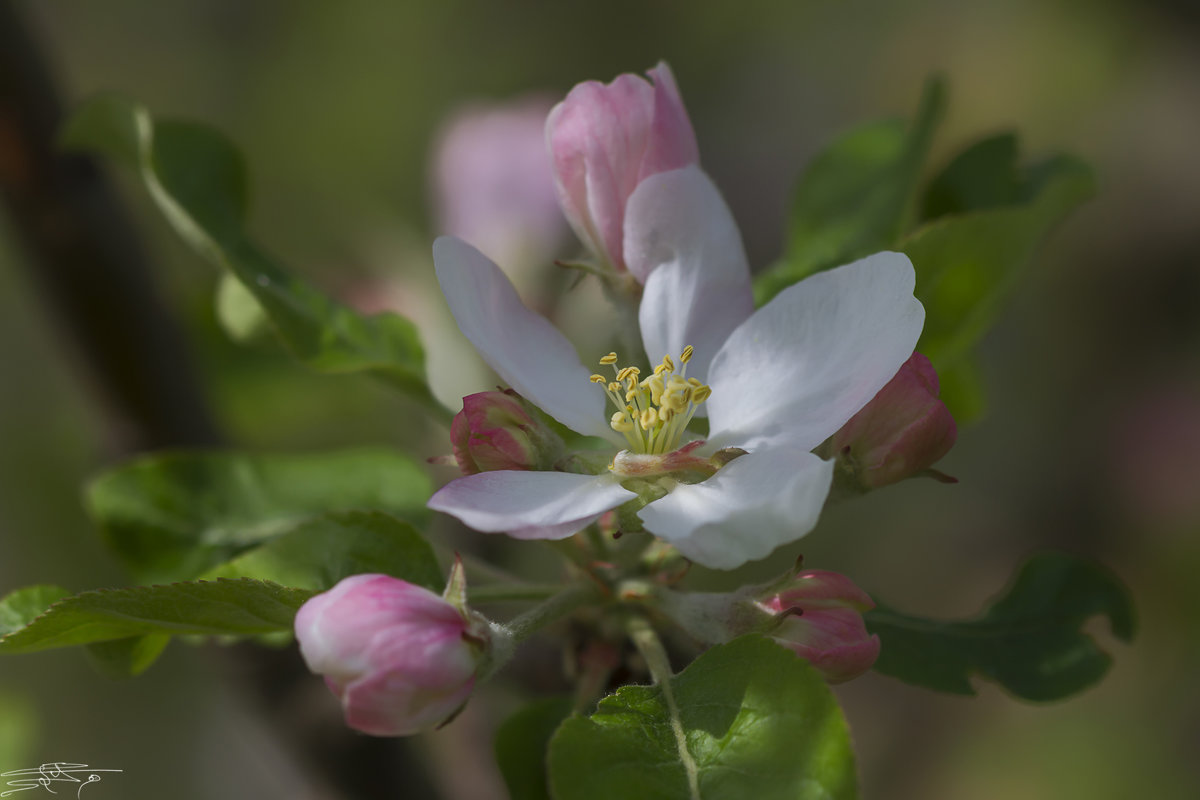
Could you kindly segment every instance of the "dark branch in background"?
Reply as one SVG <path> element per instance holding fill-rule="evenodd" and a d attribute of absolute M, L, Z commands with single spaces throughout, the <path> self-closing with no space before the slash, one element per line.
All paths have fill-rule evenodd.
<path fill-rule="evenodd" d="M 0 0 L 0 186 L 29 270 L 109 415 L 116 447 L 123 452 L 218 443 L 220 438 L 211 422 L 180 331 L 154 291 L 150 266 L 122 201 L 93 158 L 60 152 L 55 144 L 63 113 L 47 64 L 12 0 Z M 374 739 L 350 732 L 338 719 L 297 720 L 291 701 L 299 695 L 324 692 L 294 652 L 242 647 L 221 655 L 222 670 L 258 696 L 258 708 L 295 752 L 295 763 L 317 770 L 344 793 L 335 796 L 367 800 L 385 797 L 436 798 L 421 754 L 406 741 Z M 323 708 L 337 706 L 322 694 Z"/>
<path fill-rule="evenodd" d="M 116 447 L 124 452 L 174 446 L 215 444 L 219 438 L 203 402 L 200 387 L 190 369 L 184 339 L 153 288 L 149 265 L 134 228 L 113 187 L 91 157 L 57 151 L 55 143 L 63 113 L 49 69 L 20 13 L 10 0 L 0 0 L 0 186 L 26 263 L 48 306 L 89 373 L 86 377 L 110 414 Z"/>

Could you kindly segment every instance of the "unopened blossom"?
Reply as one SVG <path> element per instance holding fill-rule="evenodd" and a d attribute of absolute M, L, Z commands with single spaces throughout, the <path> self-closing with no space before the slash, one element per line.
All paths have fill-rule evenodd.
<path fill-rule="evenodd" d="M 340 699 L 347 726 L 375 736 L 402 736 L 433 728 L 449 718 L 465 703 L 471 693 L 482 654 L 482 633 L 459 607 L 429 590 L 386 575 L 364 574 L 345 578 L 330 590 L 308 600 L 296 614 L 295 631 L 302 655 L 311 671 L 324 676 L 327 686 Z"/>
<path fill-rule="evenodd" d="M 512 390 L 476 393 L 463 398 L 463 409 L 454 418 L 451 425 L 451 439 L 455 460 L 464 475 L 496 470 L 550 469 L 562 454 L 563 446 L 561 439 L 539 417 L 539 413 Z"/>
<path fill-rule="evenodd" d="M 642 254 L 631 252 L 626 230 L 632 219 L 627 212 L 630 198 L 641 183 L 653 175 L 697 164 L 699 159 L 695 136 L 671 71 L 663 62 L 647 72 L 650 82 L 634 74 L 623 74 L 607 85 L 593 80 L 575 86 L 563 101 L 553 108 L 546 122 L 546 134 L 558 196 L 567 219 L 587 248 L 604 264 L 618 271 L 629 270 L 640 283 L 645 281 L 650 264 Z"/>
<path fill-rule="evenodd" d="M 957 430 L 953 417 L 938 397 L 939 387 L 937 374 L 929 360 L 922 354 L 914 352 L 888 384 L 832 437 L 828 447 L 830 454 L 838 458 L 854 484 L 864 489 L 874 489 L 923 473 L 930 473 L 930 467 L 944 456 L 956 442 Z M 931 474 L 944 480 L 954 480 L 937 473 Z"/>
<path fill-rule="evenodd" d="M 434 196 L 435 223 L 441 232 L 461 237 L 511 270 L 541 265 L 555 256 L 566 232 L 545 147 L 545 121 L 552 102 L 538 95 L 505 103 L 469 105 L 458 110 L 445 123 L 437 136 L 432 162 L 431 182 Z"/>
<path fill-rule="evenodd" d="M 780 618 L 779 625 L 769 632 L 772 637 L 811 663 L 830 682 L 843 682 L 861 675 L 873 665 L 879 654 L 880 644 L 879 636 L 867 633 L 862 614 L 875 606 L 869 596 L 845 576 L 829 571 L 810 570 L 799 572 L 788 586 L 758 602 L 760 607 Z"/>
<path fill-rule="evenodd" d="M 455 319 L 480 354 L 512 389 L 569 428 L 611 442 L 612 462 L 598 472 L 492 470 L 454 480 L 431 497 L 429 507 L 452 514 L 477 531 L 506 532 L 518 538 L 562 539 L 583 529 L 611 509 L 630 503 L 642 525 L 695 562 L 729 570 L 806 534 L 815 526 L 832 481 L 833 464 L 811 453 L 872 399 L 912 354 L 925 316 L 913 293 L 915 272 L 903 253 L 881 253 L 811 277 L 785 290 L 754 312 L 747 264 L 737 228 L 717 189 L 697 166 L 655 174 L 639 184 L 627 203 L 626 249 L 640 254 L 647 277 L 638 315 L 649 370 L 637 367 L 641 354 L 596 354 L 593 369 L 585 368 L 571 344 L 545 319 L 526 308 L 499 267 L 466 243 L 444 236 L 433 245 L 437 275 Z M 709 434 L 702 444 L 687 426 L 688 418 L 707 412 Z"/>

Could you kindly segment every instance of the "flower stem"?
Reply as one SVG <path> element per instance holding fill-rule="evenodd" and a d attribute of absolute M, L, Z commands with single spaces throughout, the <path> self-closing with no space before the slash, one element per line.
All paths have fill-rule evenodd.
<path fill-rule="evenodd" d="M 487 584 L 487 585 L 468 587 L 468 597 L 471 604 L 479 604 L 544 600 L 553 597 L 562 587 L 558 584 Z"/>
<path fill-rule="evenodd" d="M 569 585 L 534 608 L 504 624 L 514 643 L 522 641 L 546 625 L 569 613 L 580 606 L 597 599 L 601 596 L 600 587 L 590 580 L 582 580 Z"/>
<path fill-rule="evenodd" d="M 671 684 L 673 673 L 665 648 L 651 624 L 643 617 L 636 615 L 630 617 L 627 623 L 628 634 L 644 659 L 655 683 L 661 688 L 675 738 L 679 756 L 687 777 L 690 799 L 699 800 L 698 767 L 689 749 L 679 710 Z"/>

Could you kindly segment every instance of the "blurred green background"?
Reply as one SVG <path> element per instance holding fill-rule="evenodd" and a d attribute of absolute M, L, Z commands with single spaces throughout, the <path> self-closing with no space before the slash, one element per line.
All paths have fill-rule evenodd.
<path fill-rule="evenodd" d="M 643 2 L 211 0 L 16 2 L 51 61 L 67 106 L 101 90 L 118 90 L 162 114 L 200 119 L 226 131 L 246 153 L 254 180 L 252 230 L 286 263 L 332 293 L 386 306 L 395 296 L 427 297 L 430 242 L 438 231 L 430 200 L 430 154 L 443 121 L 466 103 L 506 101 L 536 91 L 554 99 L 582 80 L 644 70 L 663 58 L 673 67 L 700 141 L 703 164 L 723 191 L 741 227 L 752 265 L 762 267 L 780 254 L 789 189 L 812 153 L 841 130 L 871 119 L 912 113 L 925 76 L 941 70 L 951 81 L 950 111 L 935 143 L 931 169 L 978 136 L 1017 127 L 1029 156 L 1067 149 L 1096 167 L 1102 191 L 1055 234 L 980 352 L 989 409 L 940 465 L 959 485 L 912 481 L 835 509 L 800 547 L 810 566 L 840 570 L 890 604 L 933 616 L 969 616 L 998 591 L 1025 553 L 1049 547 L 1096 557 L 1131 586 L 1142 623 L 1133 647 L 1120 646 L 1095 625 L 1116 658 L 1107 680 L 1077 698 L 1042 707 L 1019 703 L 984 684 L 977 699 L 938 696 L 874 674 L 839 689 L 858 745 L 864 797 L 874 800 L 1190 799 L 1200 795 L 1200 635 L 1200 236 L 1200 10 L 1183 0 L 1011 0 L 1007 2 Z M 368 787 L 351 796 L 313 765 L 313 741 L 295 731 L 338 724 L 321 686 L 282 702 L 261 685 L 258 657 L 174 646 L 145 676 L 128 682 L 104 679 L 74 650 L 0 659 L 0 772 L 62 759 L 127 770 L 92 797 L 374 797 Z M 137 438 L 97 391 L 96 373 L 33 278 L 9 222 L 0 221 L 0 591 L 50 581 L 80 591 L 126 580 L 97 541 L 80 505 L 80 483 L 130 450 Z M 128 176 L 118 180 L 150 256 L 155 294 L 182 329 L 187 357 L 221 440 L 245 448 L 296 450 L 383 441 L 435 456 L 449 448 L 429 436 L 414 408 L 365 378 L 314 377 L 274 353 L 235 348 L 218 328 L 212 309 L 214 275 L 176 240 Z M 395 750 L 397 764 L 423 763 L 407 797 L 501 798 L 487 740 L 508 700 L 482 696 L 456 725 Z"/>

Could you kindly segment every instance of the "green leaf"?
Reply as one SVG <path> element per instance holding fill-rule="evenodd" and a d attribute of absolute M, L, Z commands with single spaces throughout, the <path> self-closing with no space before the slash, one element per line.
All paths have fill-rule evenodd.
<path fill-rule="evenodd" d="M 494 748 L 497 761 L 511 800 L 550 800 L 546 765 L 547 747 L 551 737 L 562 722 L 571 712 L 573 703 L 570 697 L 554 697 L 533 702 L 510 716 L 496 731 Z"/>
<path fill-rule="evenodd" d="M 551 741 L 548 763 L 553 794 L 559 800 L 636 800 L 656 798 L 702 798 L 706 800 L 850 800 L 857 797 L 855 770 L 847 726 L 832 693 L 814 669 L 790 651 L 768 639 L 751 635 L 708 650 L 670 682 L 680 715 L 673 719 L 660 687 L 626 686 L 602 701 L 591 717 L 574 716 L 565 721 Z M 688 774 L 677 745 L 674 724 L 682 727 L 699 794 L 690 791 Z"/>
<path fill-rule="evenodd" d="M 926 220 L 1019 203 L 1025 195 L 1023 178 L 1018 167 L 1019 143 L 1015 133 L 1005 132 L 984 139 L 967 148 L 952 160 L 942 172 L 931 181 L 925 192 L 921 217 Z"/>
<path fill-rule="evenodd" d="M 365 448 L 324 454 L 260 456 L 226 452 L 190 452 L 159 454 L 133 460 L 97 477 L 86 489 L 86 503 L 108 544 L 143 583 L 191 579 L 259 544 L 292 531 L 316 515 L 339 510 L 372 509 L 419 520 L 426 518 L 425 504 L 433 487 L 423 469 L 402 453 L 380 448 Z"/>
<path fill-rule="evenodd" d="M 1037 194 L 1024 205 L 1008 206 L 941 218 L 916 230 L 899 245 L 910 258 L 917 272 L 916 295 L 926 308 L 925 327 L 917 349 L 928 356 L 940 373 L 968 353 L 994 320 L 1004 299 L 1011 291 L 1032 253 L 1055 225 L 1096 190 L 1092 170 L 1076 159 L 1061 157 L 1042 166 L 1035 177 L 1028 178 L 1028 188 Z"/>
<path fill-rule="evenodd" d="M 786 254 L 777 266 L 754 281 L 756 300 L 760 305 L 785 288 L 814 273 L 843 264 L 893 245 L 903 235 L 911 216 L 916 187 L 936 128 L 945 109 L 945 83 L 935 76 L 926 83 L 915 121 L 910 128 L 897 120 L 865 125 L 839 138 L 814 158 L 794 193 Z"/>
<path fill-rule="evenodd" d="M 236 278 L 264 311 L 284 346 L 300 361 L 316 371 L 333 373 L 367 371 L 398 387 L 444 418 L 449 414 L 431 395 L 425 380 L 424 355 L 416 329 L 410 321 L 389 312 L 366 317 L 334 301 L 276 264 L 252 241 L 245 230 L 248 184 L 243 158 L 223 135 L 201 124 L 153 118 L 146 108 L 117 96 L 100 96 L 82 106 L 68 123 L 61 138 L 64 146 L 108 155 L 136 171 L 156 205 L 183 240 L 212 265 Z"/>
<path fill-rule="evenodd" d="M 215 307 L 217 318 L 222 327 L 233 340 L 243 344 L 257 342 L 270 336 L 271 329 L 269 317 L 251 292 L 235 277 L 226 271 L 220 277 L 216 293 Z"/>
<path fill-rule="evenodd" d="M 345 512 L 324 515 L 303 523 L 296 528 L 208 572 L 203 578 L 253 578 L 318 592 L 327 590 L 344 578 L 361 573 L 383 573 L 440 592 L 445 581 L 432 548 L 411 525 L 378 512 Z"/>
<path fill-rule="evenodd" d="M 94 666 L 103 674 L 112 678 L 125 678 L 140 675 L 154 663 L 169 643 L 171 636 L 164 634 L 150 634 L 148 635 L 97 642 L 87 645 L 86 650 Z"/>
<path fill-rule="evenodd" d="M 59 647 L 105 642 L 149 635 L 250 636 L 291 630 L 295 612 L 314 592 L 280 586 L 270 582 L 240 579 L 236 580 L 200 581 L 84 592 L 61 600 L 23 627 L 0 638 L 0 653 L 24 653 Z"/>
<path fill-rule="evenodd" d="M 997 683 L 1020 698 L 1036 701 L 1060 700 L 1099 681 L 1112 661 L 1080 627 L 1094 615 L 1107 616 L 1114 634 L 1123 641 L 1131 641 L 1135 628 L 1131 597 L 1117 578 L 1100 566 L 1062 554 L 1042 554 L 1027 561 L 1008 590 L 978 619 L 960 622 L 929 620 L 880 607 L 866 614 L 867 628 L 881 637 L 882 650 L 874 669 L 906 682 L 949 693 L 975 694 L 969 678 L 975 674 Z"/>
<path fill-rule="evenodd" d="M 52 585 L 35 585 L 13 591 L 0 600 L 0 637 L 20 629 L 42 614 L 54 603 L 70 595 L 70 591 L 61 587 Z"/>
<path fill-rule="evenodd" d="M 988 407 L 982 379 L 979 373 L 973 356 L 969 355 L 959 359 L 938 373 L 940 389 L 939 398 L 950 412 L 959 426 L 965 425 L 984 416 Z"/>

